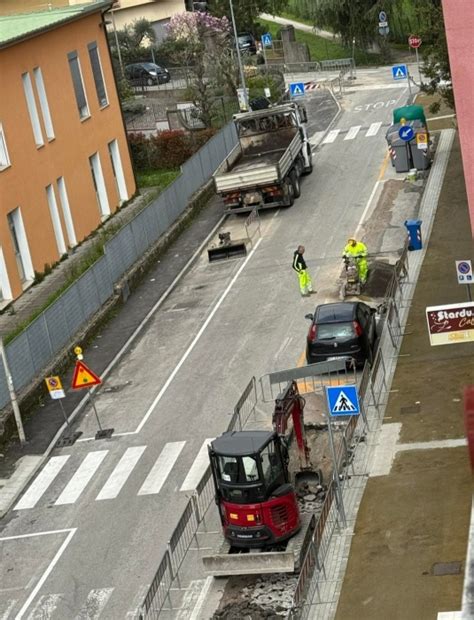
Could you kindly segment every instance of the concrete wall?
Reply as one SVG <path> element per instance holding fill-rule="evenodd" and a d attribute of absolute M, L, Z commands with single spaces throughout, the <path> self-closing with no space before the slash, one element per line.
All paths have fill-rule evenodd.
<path fill-rule="evenodd" d="M 443 0 L 443 9 L 456 109 L 462 153 L 463 164 L 469 207 L 472 234 L 474 238 L 474 86 L 474 2 L 470 0 Z"/>
<path fill-rule="evenodd" d="M 66 223 L 61 207 L 57 183 L 59 177 L 64 177 L 77 242 L 81 241 L 100 225 L 101 217 L 90 167 L 89 156 L 99 153 L 110 211 L 116 211 L 120 201 L 107 143 L 117 140 L 124 176 L 126 195 L 121 199 L 129 199 L 136 191 L 132 167 L 101 16 L 99 12 L 7 48 L 0 50 L 0 92 L 9 95 L 0 97 L 0 114 L 11 166 L 0 170 L 0 244 L 13 299 L 19 296 L 28 284 L 20 279 L 11 232 L 8 225 L 7 214 L 20 207 L 33 268 L 38 272 L 43 272 L 46 263 L 52 264 L 60 258 L 52 217 L 45 188 L 50 184 L 54 186 L 62 231 L 67 245 L 69 245 Z M 78 53 L 90 115 L 81 121 L 79 114 L 67 54 L 75 49 Z M 35 141 L 23 87 L 22 76 L 26 72 L 30 74 L 45 145 L 38 147 Z M 87 45 L 93 41 L 97 43 L 108 100 L 108 104 L 100 107 L 94 81 Z M 54 139 L 47 138 L 33 71 L 37 67 L 41 67 L 54 133 Z M 0 270 L 4 269 L 0 260 Z"/>

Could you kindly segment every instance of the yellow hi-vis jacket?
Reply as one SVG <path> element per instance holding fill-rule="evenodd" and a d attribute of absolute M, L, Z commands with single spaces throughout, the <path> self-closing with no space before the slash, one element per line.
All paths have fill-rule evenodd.
<path fill-rule="evenodd" d="M 362 258 L 367 256 L 367 248 L 364 243 L 358 241 L 355 246 L 348 244 L 345 246 L 343 256 L 352 256 L 356 258 Z"/>

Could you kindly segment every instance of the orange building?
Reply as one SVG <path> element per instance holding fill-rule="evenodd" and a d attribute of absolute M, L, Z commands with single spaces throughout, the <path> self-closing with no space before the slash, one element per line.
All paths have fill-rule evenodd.
<path fill-rule="evenodd" d="M 106 36 L 103 14 L 110 8 L 111 2 L 97 2 L 37 12 L 0 17 L 0 307 L 21 295 L 34 279 L 35 271 L 40 273 L 84 239 L 123 203 L 134 195 L 136 187 Z"/>

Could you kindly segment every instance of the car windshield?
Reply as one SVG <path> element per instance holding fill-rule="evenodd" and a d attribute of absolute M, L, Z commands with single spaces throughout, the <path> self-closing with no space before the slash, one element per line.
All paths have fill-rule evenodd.
<path fill-rule="evenodd" d="M 350 338 L 354 337 L 354 330 L 352 322 L 344 322 L 342 323 L 337 323 L 319 324 L 317 327 L 317 341 L 328 340 L 334 340 Z"/>
<path fill-rule="evenodd" d="M 252 37 L 249 35 L 239 35 L 238 38 L 239 43 L 252 43 Z"/>
<path fill-rule="evenodd" d="M 161 68 L 158 66 L 152 63 L 144 63 L 142 66 L 148 71 L 161 71 Z"/>

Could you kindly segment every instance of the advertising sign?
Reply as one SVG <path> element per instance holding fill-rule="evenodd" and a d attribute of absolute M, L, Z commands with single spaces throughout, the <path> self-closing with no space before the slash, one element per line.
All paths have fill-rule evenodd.
<path fill-rule="evenodd" d="M 432 346 L 465 342 L 474 342 L 474 302 L 465 302 L 467 303 L 449 304 L 441 306 L 427 307 L 426 313 L 430 342 Z"/>

